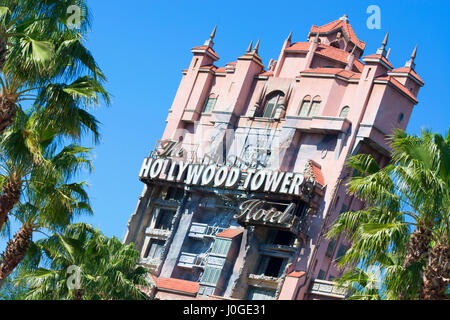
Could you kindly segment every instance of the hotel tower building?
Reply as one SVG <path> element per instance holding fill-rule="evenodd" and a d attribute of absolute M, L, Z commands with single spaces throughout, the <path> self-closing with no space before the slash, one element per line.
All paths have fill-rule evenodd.
<path fill-rule="evenodd" d="M 415 69 L 416 48 L 404 67 L 394 68 L 388 59 L 387 34 L 376 53 L 363 56 L 366 43 L 359 40 L 345 15 L 340 19 L 321 26 L 312 26 L 306 40 L 294 43 L 292 34 L 285 40 L 277 60 L 272 59 L 266 67 L 259 56 L 259 42 L 250 45 L 236 60 L 222 67 L 216 66 L 219 56 L 214 49 L 215 30 L 204 44 L 191 49 L 192 59 L 188 68 L 182 71 L 181 82 L 169 112 L 164 133 L 142 165 L 139 175 L 144 187 L 135 210 L 129 220 L 125 243 L 133 242 L 141 254 L 141 264 L 151 270 L 153 286 L 148 291 L 158 299 L 281 299 L 285 300 L 318 299 L 343 299 L 346 291 L 329 281 L 343 273 L 335 264 L 351 245 L 346 238 L 327 239 L 323 236 L 341 212 L 361 210 L 365 203 L 347 193 L 345 183 L 351 173 L 344 165 L 350 156 L 362 153 L 372 154 L 382 167 L 390 161 L 390 147 L 386 139 L 397 128 L 405 129 L 417 100 L 418 91 L 424 84 Z"/>

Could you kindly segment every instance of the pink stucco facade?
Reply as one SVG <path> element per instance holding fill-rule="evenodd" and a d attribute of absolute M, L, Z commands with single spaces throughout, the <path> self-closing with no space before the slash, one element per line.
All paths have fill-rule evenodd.
<path fill-rule="evenodd" d="M 174 285 L 169 288 L 155 286 L 157 298 L 167 299 L 340 299 L 345 295 L 328 281 L 342 273 L 334 262 L 350 246 L 346 239 L 327 240 L 323 236 L 340 212 L 364 208 L 364 203 L 346 193 L 345 182 L 350 172 L 344 167 L 348 157 L 360 153 L 371 153 L 382 166 L 389 161 L 389 145 L 385 139 L 396 128 L 405 129 L 417 100 L 417 94 L 424 83 L 415 70 L 415 51 L 403 67 L 393 68 L 386 54 L 387 35 L 375 54 L 364 55 L 365 43 L 359 40 L 346 16 L 322 26 L 313 26 L 304 41 L 294 42 L 292 33 L 284 42 L 278 58 L 265 66 L 259 55 L 259 43 L 238 54 L 237 61 L 218 66 L 220 52 L 214 52 L 215 31 L 204 45 L 192 48 L 192 60 L 188 68 L 183 70 L 181 82 L 166 120 L 167 124 L 161 139 L 177 142 L 184 151 L 182 161 L 194 163 L 227 163 L 227 159 L 239 159 L 232 164 L 247 172 L 251 168 L 280 172 L 304 173 L 306 181 L 302 194 L 286 195 L 240 190 L 239 199 L 254 198 L 285 204 L 292 202 L 303 208 L 299 218 L 302 226 L 295 229 L 233 220 L 233 211 L 227 204 L 227 199 L 235 196 L 234 190 L 196 187 L 164 180 L 167 170 L 154 179 L 140 178 L 146 185 L 129 223 L 125 242 L 134 242 L 142 254 L 142 264 L 151 269 L 157 278 Z M 227 252 L 214 258 L 215 243 L 227 242 Z M 218 272 L 217 280 L 207 278 L 212 269 Z M 181 278 L 190 290 L 176 284 Z M 160 221 L 170 214 L 172 219 L 165 224 Z M 221 258 L 221 266 L 209 264 Z M 197 231 L 204 227 L 218 232 Z M 150 157 L 158 158 L 158 147 Z"/>

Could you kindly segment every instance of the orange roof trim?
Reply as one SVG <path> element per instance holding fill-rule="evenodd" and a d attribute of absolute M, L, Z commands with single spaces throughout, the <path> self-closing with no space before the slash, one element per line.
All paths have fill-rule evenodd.
<path fill-rule="evenodd" d="M 216 237 L 219 237 L 232 239 L 240 235 L 244 231 L 241 229 L 236 229 L 231 228 L 224 230 L 224 231 L 217 234 Z"/>
<path fill-rule="evenodd" d="M 158 281 L 158 286 L 157 284 L 158 289 L 162 291 L 166 290 L 170 291 L 174 291 L 191 295 L 195 295 L 198 293 L 199 287 L 199 283 L 197 282 L 190 281 L 172 278 L 159 278 Z"/>

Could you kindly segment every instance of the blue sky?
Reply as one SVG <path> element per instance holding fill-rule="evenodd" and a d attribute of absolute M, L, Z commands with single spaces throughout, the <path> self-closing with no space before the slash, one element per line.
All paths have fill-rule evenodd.
<path fill-rule="evenodd" d="M 93 19 L 92 31 L 88 38 L 88 45 L 108 78 L 107 90 L 113 95 L 111 108 L 102 107 L 93 112 L 101 122 L 102 141 L 94 151 L 94 172 L 86 178 L 90 186 L 89 191 L 95 215 L 81 219 L 98 227 L 107 235 L 122 238 L 126 231 L 126 224 L 135 207 L 143 186 L 137 176 L 142 160 L 162 135 L 167 115 L 181 78 L 181 70 L 187 67 L 192 56 L 190 48 L 203 44 L 216 23 L 218 27 L 215 42 L 215 50 L 222 59 L 216 64 L 220 67 L 242 55 L 251 40 L 261 39 L 260 54 L 265 64 L 272 58 L 277 59 L 283 42 L 292 29 L 294 41 L 305 41 L 311 25 L 322 25 L 339 18 L 345 13 L 359 38 L 367 43 L 365 55 L 373 54 L 381 43 L 386 32 L 390 32 L 388 47 L 391 51 L 389 59 L 395 67 L 404 66 L 417 42 L 419 46 L 415 69 L 426 82 L 419 95 L 419 103 L 415 108 L 408 127 L 408 133 L 419 133 L 421 129 L 427 127 L 443 135 L 449 127 L 450 105 L 448 101 L 450 66 L 450 2 L 446 1 L 295 1 L 177 1 L 132 1 L 90 0 Z M 369 5 L 378 5 L 381 10 L 381 30 L 369 30 L 365 24 L 369 16 L 365 11 Z M 87 139 L 84 144 L 88 145 L 92 142 Z"/>

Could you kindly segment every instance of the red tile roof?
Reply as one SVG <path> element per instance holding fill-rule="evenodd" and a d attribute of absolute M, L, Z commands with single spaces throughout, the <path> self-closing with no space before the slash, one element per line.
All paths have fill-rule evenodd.
<path fill-rule="evenodd" d="M 396 79 L 392 76 L 380 76 L 382 77 L 377 77 L 376 80 L 384 80 L 389 82 L 393 85 L 399 89 L 417 103 L 417 100 L 415 95 L 411 93 L 411 91 Z"/>
<path fill-rule="evenodd" d="M 216 69 L 216 72 L 226 72 L 226 68 L 224 67 L 220 67 Z"/>
<path fill-rule="evenodd" d="M 190 295 L 194 295 L 198 293 L 199 287 L 199 283 L 197 282 L 190 281 L 172 278 L 159 278 L 158 281 L 158 289 L 163 291 L 165 290 L 176 291 L 181 293 L 185 293 Z"/>
<path fill-rule="evenodd" d="M 391 68 L 393 68 L 392 64 L 385 58 L 387 57 L 385 57 L 380 54 L 373 54 L 371 55 L 370 55 L 363 57 L 363 60 L 367 58 L 372 58 L 379 59 L 381 60 Z"/>
<path fill-rule="evenodd" d="M 418 80 L 423 84 L 424 84 L 424 82 L 416 72 L 412 69 L 408 67 L 400 67 L 402 68 L 397 68 L 392 70 L 391 72 L 394 73 L 406 73 L 410 74 Z"/>
<path fill-rule="evenodd" d="M 340 68 L 314 68 L 312 69 L 307 69 L 300 72 L 303 73 L 308 73 L 329 74 L 334 74 L 349 79 L 359 79 L 361 74 L 351 71 Z"/>
<path fill-rule="evenodd" d="M 326 185 L 325 184 L 324 178 L 321 170 L 321 166 L 316 162 L 312 160 L 311 159 L 308 163 L 310 167 L 312 176 L 313 176 L 314 180 L 322 186 Z"/>
<path fill-rule="evenodd" d="M 232 239 L 240 235 L 243 231 L 242 229 L 237 229 L 229 228 L 220 233 L 216 234 L 216 237 L 219 237 Z"/>
<path fill-rule="evenodd" d="M 208 52 L 216 58 L 217 60 L 220 59 L 219 57 L 211 47 L 205 46 L 197 46 L 199 47 L 195 47 L 190 50 L 204 50 Z"/>
<path fill-rule="evenodd" d="M 350 53 L 344 50 L 327 45 L 323 44 L 318 44 L 318 46 L 315 53 L 320 56 L 330 58 L 334 60 L 338 61 L 344 64 L 347 64 Z M 284 50 L 288 52 L 302 51 L 306 52 L 309 50 L 311 42 L 296 42 L 289 47 Z M 354 65 L 357 70 L 361 72 L 364 66 L 362 62 L 356 59 L 355 58 Z"/>
<path fill-rule="evenodd" d="M 290 277 L 300 278 L 304 276 L 305 274 L 305 272 L 301 271 L 294 271 L 288 274 L 286 275 Z"/>
<path fill-rule="evenodd" d="M 259 74 L 259 76 L 273 76 L 273 71 L 266 71 L 264 72 Z"/>
<path fill-rule="evenodd" d="M 341 28 L 349 40 L 355 44 L 356 46 L 362 50 L 364 50 L 366 43 L 358 39 L 353 29 L 350 24 L 346 21 L 338 19 L 322 26 L 316 26 L 314 24 L 311 28 L 310 33 L 318 33 L 316 32 L 324 33 L 328 33 L 338 29 Z"/>

